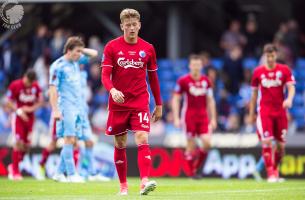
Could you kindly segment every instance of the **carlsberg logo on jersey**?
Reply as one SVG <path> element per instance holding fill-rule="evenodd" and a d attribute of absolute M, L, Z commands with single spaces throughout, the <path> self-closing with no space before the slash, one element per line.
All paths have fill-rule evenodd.
<path fill-rule="evenodd" d="M 25 103 L 32 102 L 35 100 L 36 96 L 32 94 L 30 95 L 26 95 L 28 94 L 21 93 L 19 97 L 19 99 L 20 101 Z"/>
<path fill-rule="evenodd" d="M 283 82 L 279 79 L 282 77 L 282 73 L 280 72 L 276 72 L 276 79 L 270 79 L 266 78 L 266 77 L 263 73 L 261 76 L 262 80 L 261 82 L 262 86 L 268 88 L 273 87 L 277 87 L 281 85 L 282 83 Z M 272 75 L 273 77 L 273 72 L 271 75 L 269 72 L 269 76 L 271 76 Z"/>
<path fill-rule="evenodd" d="M 134 61 L 134 59 L 128 60 L 130 59 L 126 59 L 125 57 L 120 57 L 119 59 L 118 57 L 117 64 L 121 67 L 122 67 L 126 69 L 131 68 L 143 68 L 144 64 L 144 63 L 140 58 L 138 61 Z"/>

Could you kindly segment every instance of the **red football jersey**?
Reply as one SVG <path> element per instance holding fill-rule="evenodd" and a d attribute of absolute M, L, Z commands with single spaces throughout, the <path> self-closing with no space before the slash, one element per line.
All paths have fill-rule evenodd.
<path fill-rule="evenodd" d="M 209 95 L 209 93 L 212 93 L 211 84 L 207 76 L 203 75 L 201 76 L 199 80 L 194 80 L 189 74 L 179 78 L 176 85 L 175 90 L 176 93 L 184 95 L 183 112 L 189 113 L 191 112 L 198 117 L 199 116 L 207 117 L 207 95 Z"/>
<path fill-rule="evenodd" d="M 293 76 L 289 67 L 285 65 L 281 64 L 276 64 L 274 69 L 270 70 L 265 66 L 259 66 L 254 70 L 252 78 L 252 84 L 251 82 L 252 87 L 259 89 L 259 107 L 258 111 L 262 112 L 262 111 L 266 114 L 276 114 L 285 112 L 282 106 L 285 96 L 285 84 L 295 84 L 295 80 Z"/>
<path fill-rule="evenodd" d="M 26 87 L 23 82 L 22 79 L 18 79 L 18 80 L 13 81 L 9 86 L 7 93 L 7 97 L 13 101 L 16 102 L 17 108 L 19 108 L 23 106 L 32 106 L 36 103 L 37 103 L 41 94 L 41 90 L 37 82 L 34 82 L 31 87 Z"/>
<path fill-rule="evenodd" d="M 149 95 L 148 88 L 146 80 L 146 75 L 147 71 L 153 71 L 157 70 L 156 56 L 154 46 L 140 38 L 138 38 L 137 44 L 130 44 L 125 41 L 123 35 L 107 43 L 105 47 L 102 62 L 102 67 L 112 67 L 112 78 L 113 86 L 124 94 L 124 103 L 121 104 L 114 102 L 110 95 L 109 100 L 109 109 L 112 110 L 122 111 L 123 110 L 132 110 L 136 109 L 143 110 L 143 109 L 147 110 L 149 107 Z"/>

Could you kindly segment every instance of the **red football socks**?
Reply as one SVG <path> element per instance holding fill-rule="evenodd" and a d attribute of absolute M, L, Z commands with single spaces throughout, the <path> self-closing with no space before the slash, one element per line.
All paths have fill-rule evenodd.
<path fill-rule="evenodd" d="M 142 145 L 138 145 L 138 166 L 140 174 L 141 181 L 143 179 L 144 183 L 149 176 L 150 169 L 151 165 L 151 152 L 149 146 L 149 144 L 140 144 Z"/>
<path fill-rule="evenodd" d="M 198 157 L 196 161 L 194 161 L 193 170 L 195 174 L 197 172 L 199 168 L 206 159 L 208 154 L 207 153 L 205 150 L 199 149 L 197 152 Z"/>
<path fill-rule="evenodd" d="M 189 176 L 193 176 L 194 174 L 194 167 L 193 169 L 194 165 L 194 157 L 193 153 L 185 152 L 185 159 L 189 168 L 190 172 L 189 170 L 190 173 Z"/>
<path fill-rule="evenodd" d="M 264 147 L 263 145 L 262 152 L 265 163 L 265 165 L 268 177 L 272 176 L 273 174 L 274 168 L 274 164 L 272 156 L 272 147 Z"/>
<path fill-rule="evenodd" d="M 50 154 L 50 151 L 46 148 L 45 148 L 42 153 L 42 158 L 40 162 L 40 164 L 43 168 L 44 167 L 48 158 Z"/>
<path fill-rule="evenodd" d="M 126 148 L 119 148 L 115 147 L 114 154 L 114 160 L 115 164 L 119 179 L 121 184 L 127 183 L 127 178 L 126 180 L 127 174 L 127 163 L 126 152 Z"/>
<path fill-rule="evenodd" d="M 25 153 L 18 150 L 13 149 L 12 154 L 12 159 L 13 169 L 14 173 L 19 173 L 19 165 L 20 161 L 22 161 L 25 154 Z"/>

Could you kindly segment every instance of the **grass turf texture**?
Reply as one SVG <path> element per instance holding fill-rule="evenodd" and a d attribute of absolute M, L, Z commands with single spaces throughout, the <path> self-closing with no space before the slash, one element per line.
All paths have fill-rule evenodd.
<path fill-rule="evenodd" d="M 305 180 L 294 180 L 290 179 L 283 183 L 276 183 L 256 182 L 250 179 L 244 180 L 231 179 L 227 180 L 219 179 L 212 179 L 208 178 L 200 180 L 193 180 L 185 178 L 157 178 L 151 180 L 156 180 L 158 185 L 156 190 L 147 196 L 139 196 L 139 179 L 135 178 L 128 178 L 129 184 L 129 196 L 118 196 L 118 180 L 107 182 L 89 182 L 84 184 L 58 183 L 51 180 L 43 181 L 37 181 L 31 178 L 26 178 L 25 180 L 17 182 L 10 181 L 5 178 L 0 178 L 0 200 L 8 199 L 9 200 L 17 199 L 26 200 L 34 200 L 38 199 L 49 200 L 98 200 L 107 199 L 111 200 L 120 199 L 172 199 L 176 200 L 181 199 L 185 200 L 189 199 L 194 200 L 196 199 L 213 200 L 223 199 L 227 200 L 232 199 L 236 200 L 243 199 L 251 200 L 249 199 L 287 200 L 294 199 L 292 200 L 305 199 Z"/>

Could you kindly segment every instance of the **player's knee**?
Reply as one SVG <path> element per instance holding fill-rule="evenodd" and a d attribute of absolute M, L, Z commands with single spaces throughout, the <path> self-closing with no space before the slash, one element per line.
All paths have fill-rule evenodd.
<path fill-rule="evenodd" d="M 89 140 L 85 141 L 85 146 L 88 148 L 92 148 L 94 145 L 93 141 Z"/>
<path fill-rule="evenodd" d="M 64 143 L 67 144 L 73 144 L 73 146 L 76 142 L 76 140 L 74 136 L 68 136 L 64 138 Z"/>
<path fill-rule="evenodd" d="M 145 132 L 138 132 L 138 134 L 137 132 L 135 136 L 136 144 L 138 145 L 143 144 L 147 144 L 148 142 L 148 134 Z"/>
<path fill-rule="evenodd" d="M 23 142 L 21 141 L 17 141 L 15 144 L 14 148 L 19 151 L 25 151 L 25 146 Z"/>
<path fill-rule="evenodd" d="M 272 139 L 266 139 L 262 141 L 263 146 L 268 147 L 272 147 Z"/>

